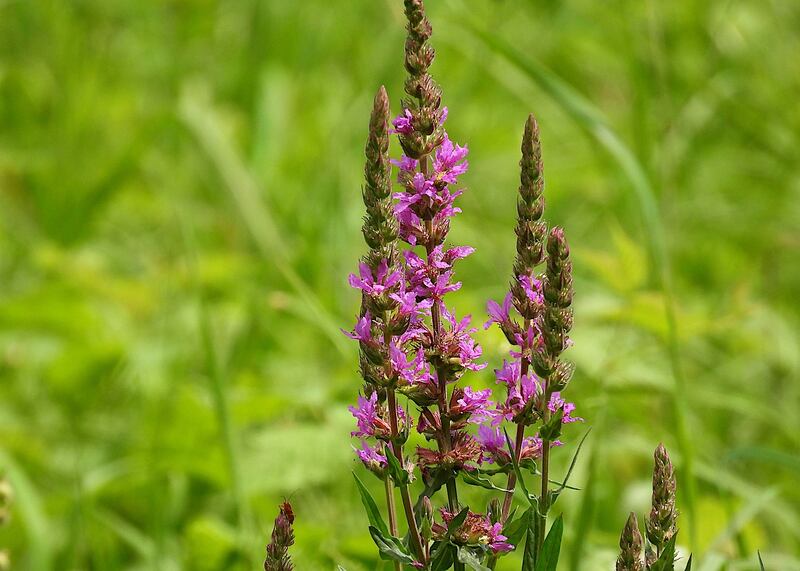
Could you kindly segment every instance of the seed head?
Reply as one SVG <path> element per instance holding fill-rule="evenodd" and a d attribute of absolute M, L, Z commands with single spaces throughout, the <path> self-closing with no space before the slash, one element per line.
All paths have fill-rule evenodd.
<path fill-rule="evenodd" d="M 536 266 L 542 262 L 544 257 L 544 244 L 546 233 L 546 225 L 542 220 L 545 204 L 543 193 L 544 186 L 543 169 L 538 125 L 532 113 L 526 122 L 521 149 L 519 195 L 517 205 L 517 223 L 515 231 L 517 236 L 517 251 L 514 266 L 514 275 L 518 282 L 521 276 L 532 277 Z M 515 304 L 524 309 L 531 304 L 526 303 L 520 283 L 514 290 Z M 525 315 L 531 311 L 525 311 L 522 315 L 533 319 L 536 315 Z"/>
<path fill-rule="evenodd" d="M 559 357 L 564 350 L 568 348 L 571 342 L 568 335 L 572 327 L 573 313 L 571 306 L 573 297 L 572 264 L 569 258 L 569 248 L 562 228 L 556 226 L 550 230 L 546 246 L 547 262 L 543 283 L 544 310 L 539 325 L 541 330 L 543 343 L 542 349 L 534 354 L 533 359 L 534 368 L 540 376 L 559 380 L 548 385 L 548 391 L 559 391 L 563 389 L 571 373 L 571 367 L 559 363 Z"/>
<path fill-rule="evenodd" d="M 666 544 L 676 533 L 677 511 L 675 506 L 676 492 L 676 484 L 673 467 L 667 451 L 663 444 L 659 444 L 654 454 L 655 465 L 653 475 L 652 507 L 646 525 L 646 531 L 648 539 L 660 552 Z"/>
<path fill-rule="evenodd" d="M 620 548 L 620 554 L 617 559 L 616 564 L 616 571 L 643 571 L 642 555 L 643 539 L 639 530 L 638 521 L 636 515 L 632 512 L 628 519 L 621 535 L 619 544 Z"/>
<path fill-rule="evenodd" d="M 372 269 L 376 269 L 384 259 L 391 268 L 395 261 L 395 241 L 397 237 L 397 224 L 393 211 L 391 196 L 391 167 L 389 155 L 389 129 L 390 111 L 389 100 L 385 89 L 382 85 L 375 97 L 369 125 L 369 132 L 365 149 L 366 160 L 365 169 L 365 183 L 362 193 L 366 211 L 362 232 L 370 250 L 364 260 Z"/>

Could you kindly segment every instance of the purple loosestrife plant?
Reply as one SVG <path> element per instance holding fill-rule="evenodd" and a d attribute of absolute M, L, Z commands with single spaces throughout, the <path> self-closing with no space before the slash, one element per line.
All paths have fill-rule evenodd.
<path fill-rule="evenodd" d="M 645 522 L 647 544 L 644 544 L 635 513 L 631 513 L 620 539 L 620 553 L 616 565 L 616 571 L 674 571 L 676 562 L 677 512 L 675 507 L 676 497 L 676 482 L 671 461 L 667 451 L 663 444 L 659 444 L 654 454 L 653 488 L 651 510 Z M 691 571 L 692 557 L 689 557 L 684 571 Z"/>
<path fill-rule="evenodd" d="M 522 551 L 522 571 L 556 571 L 563 528 L 561 516 L 547 530 L 548 511 L 566 488 L 575 458 L 562 481 L 551 488 L 550 454 L 561 442 L 563 427 L 583 420 L 564 396 L 574 368 L 562 355 L 571 345 L 573 282 L 569 247 L 563 228 L 546 224 L 541 143 L 538 126 L 532 115 L 526 120 L 522 142 L 516 229 L 516 252 L 509 289 L 501 302 L 489 301 L 486 328 L 497 326 L 510 345 L 509 357 L 494 373 L 501 397 L 494 403 L 491 389 L 477 390 L 463 381 L 486 367 L 470 316 L 459 316 L 446 297 L 463 286 L 453 273 L 456 262 L 474 253 L 474 247 L 447 243 L 451 222 L 460 211 L 456 200 L 465 191 L 459 182 L 468 169 L 468 148 L 452 141 L 444 126 L 449 112 L 442 104 L 441 90 L 428 72 L 435 55 L 429 43 L 432 31 L 421 0 L 404 0 L 407 29 L 405 48 L 405 94 L 399 114 L 392 119 L 387 91 L 381 86 L 374 100 L 366 146 L 365 180 L 362 195 L 366 211 L 362 232 L 368 249 L 348 281 L 361 295 L 361 305 L 352 330 L 343 333 L 358 343 L 362 389 L 350 411 L 355 420 L 353 449 L 359 462 L 384 484 L 388 526 L 378 505 L 360 478 L 354 477 L 370 522 L 369 531 L 383 560 L 392 560 L 397 571 L 404 567 L 432 571 L 494 569 L 500 556 L 515 550 Z M 630 515 L 621 537 L 617 571 L 674 571 L 676 534 L 675 479 L 669 456 L 662 445 L 655 452 L 652 509 L 645 523 L 647 542 L 643 539 L 635 514 Z M 267 550 L 266 571 L 291 571 L 288 549 L 294 542 L 291 505 L 283 503 Z M 484 510 L 460 505 L 458 482 L 495 492 Z M 400 158 L 389 159 L 390 135 L 396 135 L 402 151 Z M 521 514 L 511 510 L 516 491 L 528 502 Z M 406 530 L 401 536 L 395 497 L 399 491 Z M 422 442 L 412 453 L 405 448 L 414 429 Z M 411 485 L 415 480 L 423 483 L 421 494 L 412 502 Z M 532 476 L 539 481 L 536 493 L 525 481 Z M 437 495 L 444 487 L 446 498 Z"/>
<path fill-rule="evenodd" d="M 353 330 L 345 333 L 359 343 L 363 389 L 356 405 L 350 408 L 355 420 L 356 455 L 366 468 L 385 483 L 389 526 L 385 524 L 365 487 L 357 480 L 371 521 L 370 532 L 385 559 L 424 569 L 484 569 L 483 560 L 493 567 L 497 557 L 515 548 L 506 533 L 512 528 L 526 537 L 526 569 L 535 563 L 544 539 L 545 517 L 552 498 L 547 490 L 549 448 L 560 445 L 561 425 L 582 419 L 573 415 L 575 406 L 561 397 L 572 370 L 559 356 L 570 344 L 572 281 L 568 247 L 560 227 L 548 232 L 542 217 L 544 207 L 540 144 L 536 122 L 530 117 L 525 129 L 517 229 L 517 252 L 511 289 L 503 304 L 489 303 L 490 323 L 497 323 L 513 346 L 510 361 L 496 371 L 497 380 L 506 386 L 504 403 L 493 403 L 490 389 L 478 390 L 462 383 L 466 374 L 486 368 L 470 317 L 460 317 L 447 303 L 447 295 L 461 287 L 454 274 L 455 263 L 475 252 L 472 247 L 446 243 L 452 220 L 460 211 L 456 201 L 464 191 L 458 181 L 468 170 L 468 148 L 451 140 L 444 126 L 448 113 L 441 101 L 441 91 L 428 72 L 435 54 L 428 42 L 432 31 L 421 0 L 406 0 L 405 93 L 401 111 L 387 127 L 389 100 L 383 87 L 375 98 L 366 149 L 364 200 L 366 211 L 363 233 L 369 250 L 348 282 L 361 292 L 361 308 Z M 542 474 L 542 494 L 527 498 L 537 504 L 509 526 L 510 505 L 521 467 Z M 484 513 L 460 506 L 457 483 L 459 476 L 465 483 L 505 492 L 503 505 L 495 498 Z M 408 530 L 406 539 L 399 538 L 393 487 L 399 488 Z M 404 449 L 412 426 L 427 441 L 411 455 Z M 388 159 L 389 133 L 397 135 L 403 153 L 396 161 Z M 425 488 L 413 507 L 409 483 L 418 475 Z M 443 487 L 447 500 L 436 515 L 431 499 Z M 508 486 L 502 489 L 484 476 L 508 474 Z M 506 436 L 504 422 L 517 426 L 513 444 Z M 398 397 L 406 397 L 411 408 L 400 407 Z M 526 435 L 526 427 L 536 425 L 540 431 Z M 537 267 L 546 261 L 545 273 L 537 274 Z M 542 459 L 541 473 L 535 466 Z"/>

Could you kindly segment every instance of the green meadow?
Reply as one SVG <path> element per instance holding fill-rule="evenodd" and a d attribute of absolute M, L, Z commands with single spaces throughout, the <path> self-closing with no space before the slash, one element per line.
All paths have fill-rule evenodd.
<path fill-rule="evenodd" d="M 339 330 L 353 325 L 360 297 L 346 282 L 365 249 L 361 235 L 364 146 L 373 94 L 384 83 L 397 114 L 403 92 L 404 21 L 401 0 L 0 0 L 0 469 L 16 492 L 11 522 L 0 531 L 13 571 L 86 570 L 233 571 L 259 569 L 279 501 L 289 498 L 297 515 L 294 557 L 298 570 L 391 570 L 377 555 L 351 473 L 356 470 L 378 497 L 382 486 L 353 456 L 349 407 L 360 389 L 357 348 Z M 470 148 L 470 169 L 449 240 L 477 248 L 456 270 L 463 289 L 449 296 L 459 311 L 483 323 L 487 299 L 502 299 L 511 276 L 520 139 L 527 113 L 534 112 L 542 130 L 548 220 L 568 232 L 575 270 L 575 346 L 566 354 L 578 367 L 567 393 L 587 422 L 570 428 L 553 456 L 553 473 L 562 476 L 585 429 L 591 428 L 567 490 L 556 507 L 566 523 L 560 570 L 611 570 L 627 513 L 649 509 L 653 449 L 662 441 L 669 449 L 677 470 L 681 553 L 694 552 L 695 571 L 758 570 L 758 550 L 768 571 L 800 570 L 800 51 L 800 3 L 792 0 L 563 0 L 428 0 L 437 57 L 431 71 L 444 90 L 449 136 Z M 477 333 L 490 367 L 469 377 L 477 387 L 491 387 L 508 347 L 498 329 Z M 497 570 L 519 569 L 519 555 L 502 558 Z M 482 489 L 465 496 L 484 510 Z"/>

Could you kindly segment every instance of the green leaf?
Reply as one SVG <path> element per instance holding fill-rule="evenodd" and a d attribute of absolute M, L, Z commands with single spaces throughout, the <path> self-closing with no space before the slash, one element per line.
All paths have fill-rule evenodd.
<path fill-rule="evenodd" d="M 650 571 L 674 571 L 675 553 L 675 544 L 677 535 L 673 535 L 664 547 L 657 561 L 651 566 Z"/>
<path fill-rule="evenodd" d="M 531 505 L 533 505 L 534 497 L 530 493 L 525 482 L 516 457 L 514 446 L 507 432 L 504 427 L 504 434 L 511 458 L 514 471 L 517 477 L 517 482 Z"/>
<path fill-rule="evenodd" d="M 337 565 L 337 571 L 347 571 L 343 566 L 339 565 Z"/>
<path fill-rule="evenodd" d="M 367 513 L 370 524 L 375 527 L 385 535 L 389 535 L 388 527 L 384 521 L 377 505 L 375 501 L 363 483 L 359 478 L 355 472 L 353 474 L 360 494 L 362 503 Z"/>
<path fill-rule="evenodd" d="M 508 542 L 516 546 L 521 543 L 526 533 L 533 508 L 528 508 L 518 519 L 514 520 L 511 517 L 507 522 L 502 533 L 508 538 Z"/>
<path fill-rule="evenodd" d="M 431 571 L 444 571 L 450 568 L 453 564 L 455 552 L 455 546 L 446 541 L 444 542 L 438 542 L 431 553 L 431 562 L 430 560 Z"/>
<path fill-rule="evenodd" d="M 409 485 L 409 475 L 407 471 L 403 469 L 399 461 L 395 456 L 388 445 L 387 445 L 384 450 L 388 465 L 389 473 L 396 486 L 405 485 Z"/>
<path fill-rule="evenodd" d="M 591 426 L 581 439 L 574 453 L 567 472 L 562 483 L 560 484 L 558 488 L 551 493 L 551 506 L 553 505 L 565 488 L 574 489 L 567 485 L 577 461 L 578 456 L 586 439 L 591 431 Z"/>
<path fill-rule="evenodd" d="M 535 571 L 537 540 L 537 518 L 538 506 L 531 506 L 525 513 L 529 514 L 526 528 L 526 540 L 523 557 L 522 571 Z"/>
<path fill-rule="evenodd" d="M 466 484 L 479 487 L 486 489 L 499 491 L 505 493 L 511 491 L 493 484 L 490 479 L 473 474 L 469 472 L 461 472 L 462 479 Z"/>
<path fill-rule="evenodd" d="M 761 571 L 766 571 L 765 568 L 760 552 L 761 551 L 757 551 L 760 568 Z"/>
<path fill-rule="evenodd" d="M 398 561 L 409 565 L 413 563 L 414 559 L 403 544 L 399 538 L 385 535 L 378 529 L 374 526 L 370 526 L 369 531 L 372 538 L 379 550 L 381 559 Z"/>
<path fill-rule="evenodd" d="M 489 568 L 482 565 L 479 557 L 471 550 L 465 546 L 459 546 L 457 552 L 458 561 L 464 564 L 474 571 L 490 571 Z"/>
<path fill-rule="evenodd" d="M 563 531 L 563 519 L 560 515 L 553 524 L 543 543 L 541 552 L 538 558 L 535 571 L 556 571 L 559 558 Z"/>
<path fill-rule="evenodd" d="M 448 537 L 450 536 L 463 524 L 466 519 L 469 512 L 469 508 L 465 507 L 454 517 L 448 525 L 447 530 Z"/>
<path fill-rule="evenodd" d="M 685 567 L 684 571 L 691 571 L 692 565 L 692 560 L 693 556 L 691 554 L 690 556 Z"/>

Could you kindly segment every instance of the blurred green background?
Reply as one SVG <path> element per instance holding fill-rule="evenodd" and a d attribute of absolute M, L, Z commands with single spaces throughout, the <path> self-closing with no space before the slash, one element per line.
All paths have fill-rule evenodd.
<path fill-rule="evenodd" d="M 353 482 L 347 406 L 359 390 L 356 349 L 337 330 L 352 323 L 359 301 L 345 280 L 364 248 L 360 234 L 363 146 L 373 93 L 385 83 L 397 113 L 402 92 L 403 15 L 400 0 L 0 0 L 0 466 L 17 490 L 13 523 L 0 534 L 17 570 L 82 569 L 257 569 L 279 500 L 291 498 L 298 516 L 296 558 L 298 569 L 380 569 Z M 758 548 L 770 570 L 800 569 L 800 338 L 800 106 L 800 4 L 793 0 L 612 0 L 428 0 L 438 57 L 432 71 L 444 89 L 452 139 L 469 145 L 471 167 L 451 241 L 474 245 L 478 252 L 458 268 L 464 289 L 451 297 L 458 308 L 482 321 L 487 297 L 501 298 L 511 267 L 520 137 L 525 116 L 535 111 L 543 134 L 548 219 L 569 231 L 576 270 L 575 378 L 568 392 L 592 428 L 572 482 L 583 489 L 561 498 L 566 524 L 563 570 L 610 570 L 627 511 L 647 511 L 652 449 L 664 440 L 678 467 L 682 549 L 694 548 L 702 571 L 753 568 Z M 492 367 L 471 377 L 475 385 L 493 386 L 492 373 L 507 349 L 497 332 L 478 333 Z M 562 473 L 582 430 L 573 429 L 554 462 Z M 499 569 L 518 568 L 512 555 Z M 479 508 L 484 494 L 466 496 Z"/>

